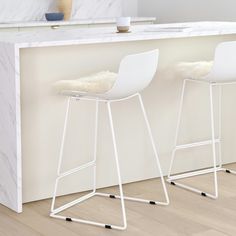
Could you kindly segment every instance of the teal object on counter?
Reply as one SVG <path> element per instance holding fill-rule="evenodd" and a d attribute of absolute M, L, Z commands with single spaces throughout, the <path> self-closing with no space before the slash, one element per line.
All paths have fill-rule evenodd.
<path fill-rule="evenodd" d="M 64 13 L 46 13 L 45 16 L 47 21 L 60 21 L 64 19 Z"/>

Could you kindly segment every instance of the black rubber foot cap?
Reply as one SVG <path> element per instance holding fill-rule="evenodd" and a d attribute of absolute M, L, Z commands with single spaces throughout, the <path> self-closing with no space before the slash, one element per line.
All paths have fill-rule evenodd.
<path fill-rule="evenodd" d="M 203 192 L 200 194 L 204 197 L 207 197 L 207 194 Z"/>
<path fill-rule="evenodd" d="M 175 186 L 176 185 L 175 182 L 171 182 L 171 185 Z"/>
<path fill-rule="evenodd" d="M 72 219 L 70 218 L 66 218 L 66 221 L 71 222 L 72 222 Z"/>
<path fill-rule="evenodd" d="M 156 205 L 156 202 L 154 201 L 150 201 L 149 204 L 154 205 Z"/>
<path fill-rule="evenodd" d="M 112 199 L 116 199 L 115 195 L 110 195 L 109 197 Z"/>
<path fill-rule="evenodd" d="M 231 173 L 231 171 L 230 170 L 226 170 L 226 173 Z"/>
<path fill-rule="evenodd" d="M 111 225 L 105 225 L 105 228 L 108 229 L 112 229 Z"/>

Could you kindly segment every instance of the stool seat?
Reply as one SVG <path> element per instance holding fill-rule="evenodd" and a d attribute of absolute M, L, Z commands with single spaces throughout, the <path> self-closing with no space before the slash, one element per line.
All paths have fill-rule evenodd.
<path fill-rule="evenodd" d="M 236 78 L 224 79 L 214 79 L 214 77 L 210 75 L 213 68 L 213 61 L 198 61 L 196 62 L 182 62 L 178 63 L 175 69 L 180 76 L 185 79 L 194 80 L 198 80 L 202 82 L 211 83 L 216 83 L 220 84 L 224 83 L 225 84 L 229 83 L 236 82 Z"/>
<path fill-rule="evenodd" d="M 182 62 L 178 63 L 175 69 L 179 75 L 180 74 L 182 78 L 188 78 L 193 79 L 200 80 L 206 77 L 210 72 L 213 66 L 213 61 L 199 61 L 195 62 Z"/>
<path fill-rule="evenodd" d="M 53 87 L 56 92 L 62 94 L 71 95 L 94 94 L 102 94 L 110 90 L 113 86 L 119 74 L 108 71 L 102 71 L 97 73 L 83 77 L 77 79 L 71 80 L 61 80 L 55 83 Z"/>
<path fill-rule="evenodd" d="M 188 73 L 187 79 L 196 79 L 195 76 L 194 78 L 195 72 L 190 68 L 198 68 L 197 70 L 201 72 L 200 74 L 203 72 L 203 76 L 197 79 L 200 81 L 203 82 L 219 84 L 228 84 L 235 83 L 236 81 L 236 66 L 235 68 L 236 56 L 235 52 L 236 50 L 236 42 L 232 41 L 234 42 L 226 42 L 220 43 L 217 47 L 215 51 L 214 62 L 211 67 L 211 63 L 192 63 L 194 64 L 184 63 L 182 65 L 182 70 L 190 70 Z M 204 75 L 204 74 L 204 73 L 208 71 L 208 73 Z M 181 63 L 180 66 L 181 68 Z"/>

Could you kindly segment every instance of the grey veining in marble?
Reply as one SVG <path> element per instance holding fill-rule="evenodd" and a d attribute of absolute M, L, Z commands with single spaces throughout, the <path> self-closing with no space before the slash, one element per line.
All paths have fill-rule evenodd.
<path fill-rule="evenodd" d="M 1 10 L 0 19 L 0 23 L 11 22 L 41 21 L 45 19 L 45 13 L 48 12 L 57 11 L 57 0 L 0 0 L 0 12 Z M 116 17 L 122 15 L 122 4 L 123 0 L 74 0 L 73 3 L 72 15 L 72 19 L 102 18 L 107 17 Z"/>
<path fill-rule="evenodd" d="M 44 19 L 44 15 L 45 13 L 50 11 L 55 10 L 55 0 L 0 0 L 0 8 L 1 12 L 0 17 L 0 22 L 8 22 L 29 21 L 37 21 L 42 20 Z"/>
<path fill-rule="evenodd" d="M 20 94 L 19 83 L 19 61 L 18 50 L 15 50 L 14 45 L 2 43 L 0 43 L 0 78 L 1 82 L 0 91 L 0 164 L 1 169 L 0 174 L 0 203 L 20 213 L 22 209 L 21 200 L 22 196 L 21 179 L 21 150 L 20 143 L 21 145 L 20 122 L 20 107 L 19 98 Z"/>
<path fill-rule="evenodd" d="M 110 17 L 114 17 L 121 16 L 122 14 L 122 0 L 74 0 L 73 6 L 72 19 L 78 19 L 95 18 Z"/>

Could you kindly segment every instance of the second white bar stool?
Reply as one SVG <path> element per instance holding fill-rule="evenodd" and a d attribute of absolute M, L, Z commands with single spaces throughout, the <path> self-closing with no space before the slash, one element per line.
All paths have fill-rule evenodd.
<path fill-rule="evenodd" d="M 209 74 L 204 77 L 199 79 L 193 78 L 188 78 L 184 80 L 180 104 L 179 114 L 178 118 L 176 134 L 175 143 L 175 147 L 172 153 L 171 162 L 167 181 L 173 185 L 198 193 L 205 197 L 209 197 L 214 199 L 218 198 L 218 190 L 217 171 L 224 171 L 228 173 L 236 174 L 236 171 L 231 170 L 223 168 L 222 164 L 221 151 L 221 94 L 222 86 L 225 85 L 236 84 L 236 42 L 225 42 L 218 45 L 216 49 L 214 61 L 213 66 Z M 182 145 L 178 144 L 178 141 L 180 126 L 182 112 L 185 92 L 187 82 L 207 84 L 209 87 L 209 101 L 210 105 L 211 125 L 211 139 L 193 143 L 183 144 Z M 175 156 L 177 151 L 189 148 L 193 148 L 199 146 L 203 146 L 206 145 L 212 145 L 213 163 L 213 168 L 206 169 L 197 171 L 189 172 L 182 174 L 172 176 L 171 173 L 174 162 Z M 209 173 L 214 173 L 214 194 L 207 193 L 197 188 L 189 186 L 188 185 L 176 182 L 177 180 L 204 174 L 208 174 Z M 220 94 L 219 121 L 219 137 L 216 137 L 215 126 L 214 108 L 213 99 L 213 87 L 217 87 L 218 85 Z M 216 154 L 216 144 L 220 145 L 219 146 L 219 163 L 217 163 Z"/>
<path fill-rule="evenodd" d="M 126 229 L 127 225 L 124 200 L 128 200 L 155 205 L 169 205 L 169 200 L 156 148 L 141 96 L 139 92 L 148 86 L 152 80 L 156 72 L 158 63 L 159 51 L 155 50 L 149 52 L 128 56 L 123 59 L 120 65 L 119 73 L 104 72 L 88 77 L 70 81 L 59 81 L 56 85 L 57 90 L 68 97 L 68 101 L 61 148 L 56 181 L 50 216 L 59 219 L 77 222 L 104 227 L 108 229 L 115 229 L 122 230 Z M 129 197 L 125 197 L 123 193 L 116 140 L 113 124 L 111 105 L 113 103 L 125 100 L 137 96 L 139 100 L 150 139 L 155 156 L 155 161 L 158 168 L 166 200 L 165 202 L 161 202 L 151 199 L 151 200 Z M 96 102 L 94 156 L 93 161 L 89 162 L 83 166 L 79 166 L 71 170 L 61 174 L 61 167 L 63 155 L 64 144 L 70 106 L 70 103 L 72 99 L 79 101 L 87 100 Z M 96 189 L 96 165 L 97 153 L 98 119 L 99 103 L 104 102 L 107 106 L 112 137 L 118 178 L 120 195 L 119 196 L 108 194 L 98 193 Z M 68 216 L 59 215 L 57 214 L 96 195 L 101 196 L 108 197 L 121 200 L 123 221 L 122 225 L 114 225 L 76 218 L 72 218 Z M 56 209 L 55 208 L 55 202 L 57 194 L 58 183 L 61 179 L 84 169 L 87 168 L 93 168 L 93 174 L 94 184 L 93 191 L 85 196 Z"/>

